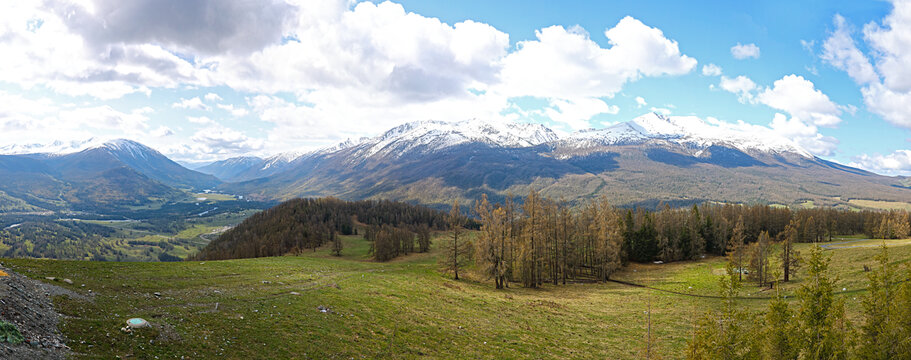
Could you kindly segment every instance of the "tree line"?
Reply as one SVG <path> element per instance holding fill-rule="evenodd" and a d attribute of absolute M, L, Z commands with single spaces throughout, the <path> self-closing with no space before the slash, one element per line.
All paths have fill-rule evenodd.
<path fill-rule="evenodd" d="M 778 256 L 785 281 L 789 280 L 800 265 L 800 254 L 793 250 L 793 243 L 831 241 L 835 235 L 866 234 L 871 237 L 886 238 L 908 237 L 911 225 L 907 211 L 878 212 L 825 208 L 795 210 L 767 205 L 707 204 L 685 208 L 660 207 L 657 211 L 618 208 L 609 204 L 605 197 L 574 207 L 565 202 L 548 199 L 532 191 L 519 204 L 508 195 L 503 203 L 491 204 L 484 195 L 472 206 L 472 213 L 481 226 L 471 253 L 451 250 L 458 247 L 451 238 L 446 240 L 444 270 L 453 272 L 460 261 L 455 257 L 472 255 L 477 265 L 488 279 L 493 279 L 497 288 L 507 287 L 511 281 L 527 287 L 536 287 L 545 283 L 564 284 L 568 281 L 603 281 L 628 262 L 666 262 L 696 259 L 706 255 L 727 255 L 731 260 L 741 281 L 745 275 L 763 287 L 772 281 L 769 260 L 774 255 Z"/>
<path fill-rule="evenodd" d="M 345 201 L 335 198 L 301 199 L 290 200 L 252 216 L 215 239 L 190 259 L 211 260 L 275 256 L 315 249 L 331 242 L 333 254 L 340 255 L 343 246 L 337 234 L 348 235 L 355 234 L 359 223 L 367 224 L 369 236 L 375 241 L 379 239 L 382 249 L 373 251 L 377 259 L 387 260 L 403 251 L 413 251 L 413 240 L 410 248 L 405 247 L 410 242 L 402 240 L 402 229 L 426 229 L 428 235 L 431 229 L 442 230 L 447 228 L 447 216 L 443 212 L 421 206 L 386 200 Z M 397 251 L 387 252 L 385 242 L 393 232 L 398 236 Z"/>

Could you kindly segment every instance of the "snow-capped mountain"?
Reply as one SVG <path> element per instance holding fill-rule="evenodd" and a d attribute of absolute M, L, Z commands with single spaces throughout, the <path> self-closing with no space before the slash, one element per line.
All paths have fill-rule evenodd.
<path fill-rule="evenodd" d="M 8 155 L 31 154 L 43 154 L 56 155 L 73 153 L 102 144 L 102 140 L 93 137 L 85 140 L 63 141 L 58 140 L 50 143 L 12 144 L 6 145 L 0 145 L 0 154 Z"/>
<path fill-rule="evenodd" d="M 436 121 L 432 120 L 407 123 L 396 127 L 379 136 L 361 141 L 348 147 L 356 147 L 354 158 L 366 158 L 378 155 L 396 158 L 410 154 L 426 154 L 468 143 L 478 143 L 501 148 L 516 148 L 531 147 L 555 141 L 559 138 L 553 131 L 540 124 L 523 124 L 511 122 L 498 122 L 473 119 L 465 121 L 455 122 Z"/>
<path fill-rule="evenodd" d="M 204 189 L 216 186 L 219 182 L 215 177 L 187 169 L 168 158 L 156 150 L 135 141 L 123 139 L 114 139 L 75 153 L 65 154 L 60 154 L 50 157 L 48 161 L 61 173 L 89 173 L 103 171 L 114 168 L 125 167 L 164 184 L 175 187 Z"/>
<path fill-rule="evenodd" d="M 764 127 L 739 124 L 735 125 L 719 122 L 713 124 L 693 116 L 665 116 L 655 113 L 651 113 L 636 118 L 631 121 L 620 123 L 601 130 L 586 130 L 574 133 L 560 141 L 560 145 L 573 148 L 586 148 L 599 146 L 643 144 L 650 141 L 661 140 L 680 145 L 693 150 L 697 157 L 700 151 L 713 146 L 722 146 L 735 149 L 750 154 L 762 153 L 779 154 L 792 153 L 808 158 L 814 158 L 812 154 L 793 141 L 775 133 Z"/>

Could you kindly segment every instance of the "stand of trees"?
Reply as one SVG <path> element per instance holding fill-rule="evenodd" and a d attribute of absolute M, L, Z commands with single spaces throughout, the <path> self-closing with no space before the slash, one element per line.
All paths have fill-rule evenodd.
<path fill-rule="evenodd" d="M 294 199 L 254 215 L 213 241 L 190 259 L 211 260 L 276 256 L 308 250 L 312 250 L 331 242 L 337 234 L 350 235 L 356 231 L 355 224 L 361 222 L 368 225 L 369 239 L 374 239 L 374 255 L 379 260 L 383 261 L 414 250 L 414 234 L 408 228 L 415 228 L 427 237 L 419 237 L 419 249 L 429 250 L 429 233 L 431 229 L 441 230 L 448 228 L 446 213 L 424 207 L 400 202 L 367 200 L 350 202 L 332 198 L 314 199 Z M 394 252 L 386 243 L 386 239 L 398 239 Z M 342 243 L 338 241 L 333 250 L 340 254 Z M 406 231 L 410 240 L 404 241 Z"/>
<path fill-rule="evenodd" d="M 504 204 L 491 204 L 484 195 L 473 205 L 473 212 L 480 225 L 479 235 L 474 242 L 476 263 L 486 277 L 494 280 L 496 288 L 508 287 L 511 282 L 518 282 L 527 287 L 537 287 L 546 282 L 556 284 L 572 281 L 605 281 L 624 264 L 630 261 L 639 262 L 692 260 L 707 255 L 727 255 L 739 280 L 751 280 L 762 286 L 770 285 L 775 279 L 771 273 L 782 270 L 785 282 L 789 280 L 801 263 L 800 254 L 793 250 L 793 243 L 829 241 L 836 235 L 865 234 L 882 238 L 907 237 L 911 231 L 908 213 L 903 211 L 880 212 L 831 209 L 792 209 L 762 205 L 709 204 L 676 209 L 665 206 L 656 211 L 613 208 L 604 197 L 572 209 L 568 204 L 547 199 L 532 191 L 518 206 L 508 195 Z"/>
<path fill-rule="evenodd" d="M 580 212 L 572 212 L 567 206 L 542 197 L 533 191 L 527 197 L 520 208 L 509 200 L 503 206 L 490 204 L 485 196 L 474 206 L 481 225 L 481 230 L 474 244 L 476 261 L 486 276 L 495 280 L 497 288 L 508 287 L 509 282 L 520 282 L 526 287 L 537 287 L 546 282 L 555 284 L 564 283 L 568 280 L 606 280 L 622 266 L 624 241 L 622 220 L 619 212 L 604 199 L 587 204 Z"/>
<path fill-rule="evenodd" d="M 746 312 L 736 307 L 736 294 L 741 285 L 732 263 L 727 266 L 727 275 L 721 281 L 724 306 L 719 310 L 706 313 L 697 322 L 695 331 L 688 347 L 687 358 L 695 359 L 911 359 L 911 295 L 911 265 L 900 271 L 890 262 L 887 249 L 884 245 L 878 258 L 878 266 L 868 273 L 868 292 L 862 296 L 863 315 L 858 328 L 846 318 L 844 300 L 835 296 L 835 280 L 828 275 L 829 261 L 818 247 L 811 249 L 806 265 L 807 282 L 798 290 L 796 302 L 792 304 L 786 301 L 780 292 L 769 302 L 767 311 L 763 314 Z"/>

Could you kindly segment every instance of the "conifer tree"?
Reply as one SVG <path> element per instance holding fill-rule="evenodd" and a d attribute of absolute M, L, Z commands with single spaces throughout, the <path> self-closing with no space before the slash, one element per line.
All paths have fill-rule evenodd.
<path fill-rule="evenodd" d="M 798 339 L 794 335 L 797 331 L 797 327 L 792 318 L 793 314 L 789 307 L 789 305 L 781 293 L 780 286 L 773 286 L 776 290 L 775 296 L 769 303 L 769 308 L 764 318 L 765 321 L 762 336 L 762 349 L 763 357 L 767 359 L 796 360 L 799 355 Z M 773 278 L 778 278 L 776 274 Z"/>
<path fill-rule="evenodd" d="M 902 340 L 896 321 L 898 309 L 896 307 L 900 301 L 896 281 L 897 277 L 893 268 L 889 262 L 888 251 L 884 243 L 880 253 L 876 257 L 878 264 L 873 270 L 867 273 L 868 283 L 868 292 L 861 298 L 865 317 L 865 321 L 861 328 L 861 335 L 858 354 L 861 359 L 896 359 L 898 355 L 899 345 Z"/>
<path fill-rule="evenodd" d="M 836 299 L 834 295 L 834 280 L 828 277 L 827 273 L 829 261 L 818 246 L 814 246 L 811 250 L 806 265 L 807 271 L 805 283 L 797 292 L 800 305 L 797 316 L 800 325 L 801 345 L 804 359 L 843 359 L 847 357 L 847 351 L 850 346 L 847 339 L 849 325 L 844 317 L 844 306 L 840 299 Z"/>

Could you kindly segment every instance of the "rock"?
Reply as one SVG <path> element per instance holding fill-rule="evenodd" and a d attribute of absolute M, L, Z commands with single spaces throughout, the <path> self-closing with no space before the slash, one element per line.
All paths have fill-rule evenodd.
<path fill-rule="evenodd" d="M 161 297 L 162 296 L 160 292 L 154 292 L 153 295 L 157 297 Z"/>
<path fill-rule="evenodd" d="M 290 296 L 291 295 L 299 296 L 301 294 L 297 292 L 292 292 L 294 291 L 290 292 Z"/>
<path fill-rule="evenodd" d="M 56 278 L 54 277 L 45 277 L 46 280 L 55 281 L 56 281 Z"/>
<path fill-rule="evenodd" d="M 73 281 L 70 279 L 66 278 L 62 280 L 64 282 L 68 284 L 73 284 Z"/>

